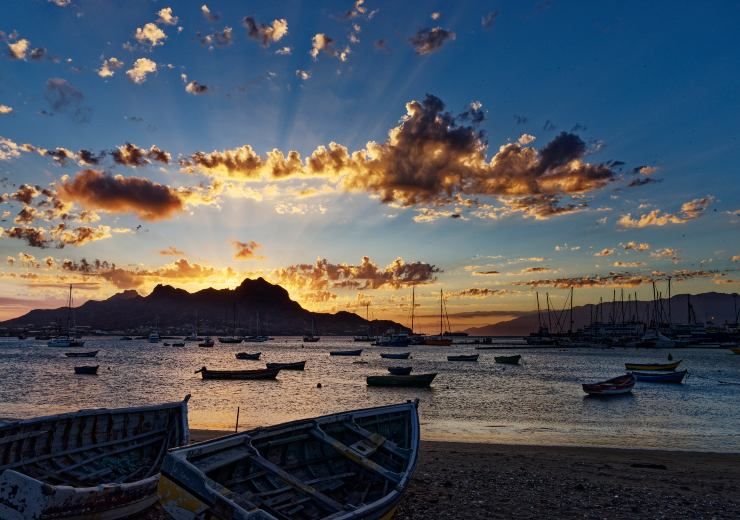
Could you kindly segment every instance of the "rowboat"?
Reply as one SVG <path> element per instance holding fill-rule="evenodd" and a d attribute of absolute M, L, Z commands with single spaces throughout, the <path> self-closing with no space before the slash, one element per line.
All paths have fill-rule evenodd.
<path fill-rule="evenodd" d="M 100 350 L 95 350 L 97 351 L 85 352 L 69 352 L 65 353 L 65 356 L 71 358 L 87 358 L 96 357 L 99 351 Z"/>
<path fill-rule="evenodd" d="M 252 430 L 170 451 L 164 461 L 159 488 L 160 503 L 175 520 L 217 519 L 252 520 L 272 519 L 333 520 L 390 519 L 409 483 L 416 466 L 419 449 L 420 428 L 416 401 L 400 404 L 352 411 Z"/>
<path fill-rule="evenodd" d="M 204 348 L 209 348 L 214 347 L 215 342 L 214 342 L 212 338 L 208 337 L 206 337 L 202 342 L 198 343 L 198 346 Z"/>
<path fill-rule="evenodd" d="M 294 370 L 304 371 L 305 367 L 306 361 L 301 361 L 299 362 L 279 362 L 267 363 L 266 366 L 269 369 Z"/>
<path fill-rule="evenodd" d="M 176 347 L 186 347 L 185 342 L 181 342 L 183 341 L 179 342 L 173 342 L 171 345 L 171 346 Z"/>
<path fill-rule="evenodd" d="M 678 384 L 682 383 L 687 373 L 686 369 L 681 371 L 656 372 L 638 371 L 631 372 L 638 381 L 644 382 L 667 383 L 673 383 Z"/>
<path fill-rule="evenodd" d="M 585 392 L 590 395 L 604 396 L 625 394 L 631 392 L 635 384 L 636 380 L 635 376 L 631 374 L 626 374 L 621 376 L 597 383 L 589 384 L 583 384 L 582 387 Z"/>
<path fill-rule="evenodd" d="M 521 355 L 513 355 L 509 356 L 494 356 L 495 362 L 499 364 L 505 364 L 518 365 L 521 359 Z"/>
<path fill-rule="evenodd" d="M 316 342 L 320 341 L 320 337 L 311 335 L 307 335 L 302 338 L 303 342 L 310 342 L 308 343 Z"/>
<path fill-rule="evenodd" d="M 259 360 L 261 355 L 261 352 L 251 353 L 244 352 L 240 352 L 235 354 L 236 359 L 247 360 Z"/>
<path fill-rule="evenodd" d="M 362 353 L 363 349 L 357 349 L 357 350 L 335 351 L 330 351 L 330 356 L 360 356 Z"/>
<path fill-rule="evenodd" d="M 412 372 L 412 367 L 395 367 L 391 366 L 393 367 L 388 367 L 388 372 L 393 375 L 407 376 L 408 375 Z"/>
<path fill-rule="evenodd" d="M 94 366 L 74 366 L 74 374 L 89 375 L 96 375 L 99 367 L 99 364 Z"/>
<path fill-rule="evenodd" d="M 672 371 L 676 369 L 683 360 L 680 360 L 672 363 L 660 364 L 647 364 L 629 363 L 625 363 L 625 368 L 630 371 L 634 370 L 649 371 Z"/>
<path fill-rule="evenodd" d="M 398 387 L 428 387 L 437 375 L 436 373 L 427 373 L 429 374 L 407 375 L 399 375 L 367 376 L 367 386 Z"/>
<path fill-rule="evenodd" d="M 453 355 L 447 356 L 447 360 L 450 361 L 477 361 L 479 357 L 479 354 L 474 354 L 470 355 Z"/>
<path fill-rule="evenodd" d="M 125 517 L 133 517 L 156 502 L 160 467 L 168 449 L 185 444 L 189 441 L 187 413 L 188 394 L 183 401 L 148 406 L 112 409 L 93 409 L 8 423 L 0 426 L 0 517 L 4 520 L 73 520 L 88 519 L 113 520 Z"/>
<path fill-rule="evenodd" d="M 275 379 L 279 372 L 279 369 L 266 369 L 244 370 L 210 370 L 203 366 L 201 369 L 195 371 L 196 374 L 200 373 L 203 380 L 225 379 L 232 380 L 256 380 Z"/>
<path fill-rule="evenodd" d="M 404 353 L 382 353 L 381 352 L 380 357 L 386 359 L 408 359 L 410 355 L 410 352 L 406 352 Z"/>

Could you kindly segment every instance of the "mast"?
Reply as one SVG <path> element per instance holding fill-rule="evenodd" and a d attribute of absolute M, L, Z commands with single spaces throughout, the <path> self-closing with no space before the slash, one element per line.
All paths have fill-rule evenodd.
<path fill-rule="evenodd" d="M 542 327 L 542 321 L 540 311 L 540 305 L 538 292 L 536 291 L 537 312 L 538 320 L 538 328 L 541 333 Z"/>
<path fill-rule="evenodd" d="M 371 326 L 369 318 L 369 302 L 367 302 L 366 305 L 366 321 L 368 325 L 368 337 L 372 336 L 371 335 Z M 413 323 L 412 326 L 413 328 Z"/>
<path fill-rule="evenodd" d="M 411 335 L 415 334 L 414 333 L 414 329 L 415 307 L 415 286 L 412 286 L 412 299 L 411 320 Z"/>
<path fill-rule="evenodd" d="M 548 323 L 548 332 L 552 334 L 552 325 L 551 320 L 550 305 L 549 294 L 550 293 L 546 292 L 547 313 Z"/>
<path fill-rule="evenodd" d="M 443 329 L 443 292 L 441 288 L 440 290 L 440 334 L 439 332 L 440 339 L 442 339 Z"/>
<path fill-rule="evenodd" d="M 668 318 L 669 330 L 672 326 L 672 322 L 671 301 L 671 278 L 669 275 L 668 280 Z"/>
<path fill-rule="evenodd" d="M 574 322 L 573 319 L 573 298 L 574 290 L 572 286 L 571 285 L 570 292 L 570 320 L 569 333 L 571 333 L 572 335 Z"/>
<path fill-rule="evenodd" d="M 71 324 L 72 302 L 72 285 L 70 282 L 69 289 L 68 307 L 67 322 L 67 335 L 71 337 Z"/>

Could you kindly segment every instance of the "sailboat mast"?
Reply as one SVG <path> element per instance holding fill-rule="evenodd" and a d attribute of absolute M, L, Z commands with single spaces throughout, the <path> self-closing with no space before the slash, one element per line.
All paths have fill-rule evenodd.
<path fill-rule="evenodd" d="M 69 287 L 68 307 L 67 324 L 67 335 L 69 336 L 71 332 L 70 330 L 71 324 L 72 301 L 72 284 L 70 284 Z"/>
<path fill-rule="evenodd" d="M 541 332 L 542 326 L 542 321 L 541 317 L 540 308 L 539 295 L 537 291 L 536 292 L 537 311 L 538 319 L 538 327 Z"/>
<path fill-rule="evenodd" d="M 411 321 L 411 333 L 413 336 L 414 332 L 414 328 L 415 308 L 415 286 L 412 286 L 412 290 Z"/>
<path fill-rule="evenodd" d="M 570 320 L 569 333 L 573 333 L 573 326 L 574 322 L 573 317 L 573 299 L 574 289 L 571 285 L 570 292 Z"/>
<path fill-rule="evenodd" d="M 668 316 L 669 328 L 673 327 L 672 326 L 672 321 L 671 300 L 671 278 L 669 275 L 668 280 Z"/>
<path fill-rule="evenodd" d="M 440 290 L 440 334 L 439 332 L 440 339 L 442 338 L 443 330 L 443 292 L 441 288 Z"/>

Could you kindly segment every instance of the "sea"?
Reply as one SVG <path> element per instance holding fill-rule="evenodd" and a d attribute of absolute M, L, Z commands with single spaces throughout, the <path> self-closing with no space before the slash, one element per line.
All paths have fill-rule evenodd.
<path fill-rule="evenodd" d="M 90 408 L 131 406 L 181 400 L 189 393 L 189 424 L 192 429 L 241 430 L 342 411 L 418 399 L 423 439 L 468 442 L 611 447 L 726 452 L 740 452 L 740 357 L 726 349 L 680 348 L 671 350 L 582 348 L 574 349 L 511 347 L 510 340 L 499 340 L 501 349 L 475 351 L 474 345 L 457 344 L 450 347 L 414 346 L 402 349 L 375 347 L 344 337 L 325 337 L 316 343 L 304 344 L 299 337 L 278 337 L 266 343 L 218 344 L 212 348 L 199 348 L 194 342 L 181 349 L 140 340 L 126 341 L 110 337 L 87 337 L 84 347 L 72 349 L 50 348 L 42 341 L 0 338 L 0 418 L 26 418 Z M 688 379 L 681 385 L 638 383 L 630 395 L 608 398 L 587 397 L 580 385 L 624 374 L 624 362 L 666 362 L 669 354 L 689 371 Z M 263 368 L 265 362 L 283 362 L 307 360 L 305 371 L 281 371 L 275 381 L 205 381 L 194 371 L 204 366 L 210 369 Z M 376 388 L 366 386 L 366 376 L 387 374 L 387 366 L 413 366 L 413 374 L 438 373 L 430 389 Z M 521 366 L 496 365 L 494 355 L 522 354 Z M 100 364 L 97 376 L 74 375 L 74 365 Z M 64 351 L 100 350 L 96 359 L 65 358 Z M 478 362 L 448 362 L 447 354 L 480 353 Z M 382 360 L 380 352 L 411 351 L 411 360 Z M 234 358 L 237 351 L 262 352 L 261 361 L 242 361 Z M 361 357 L 332 357 L 329 350 L 363 349 Z"/>

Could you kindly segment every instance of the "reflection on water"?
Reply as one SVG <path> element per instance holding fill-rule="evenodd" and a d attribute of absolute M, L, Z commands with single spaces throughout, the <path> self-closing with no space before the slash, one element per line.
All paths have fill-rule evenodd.
<path fill-rule="evenodd" d="M 177 400 L 191 392 L 190 421 L 193 428 L 232 429 L 240 406 L 240 429 L 345 410 L 419 398 L 424 438 L 463 441 L 587 445 L 725 451 L 740 451 L 740 405 L 740 385 L 717 382 L 740 382 L 740 357 L 723 350 L 674 349 L 673 358 L 682 360 L 691 373 L 685 385 L 638 383 L 632 395 L 612 399 L 585 398 L 579 383 L 620 375 L 625 361 L 658 361 L 666 358 L 667 351 L 625 350 L 582 350 L 570 351 L 522 349 L 523 366 L 496 365 L 492 359 L 502 351 L 480 351 L 479 363 L 446 362 L 450 347 L 410 347 L 413 359 L 408 361 L 380 359 L 379 353 L 390 349 L 357 344 L 346 338 L 322 338 L 322 342 L 303 345 L 298 338 L 281 338 L 264 344 L 220 345 L 208 350 L 190 344 L 185 349 L 109 338 L 88 338 L 84 350 L 101 349 L 97 359 L 68 359 L 63 356 L 64 349 L 49 348 L 39 341 L 0 340 L 0 417 L 28 417 L 92 407 L 114 407 Z M 307 371 L 282 371 L 276 381 L 202 381 L 194 370 L 204 365 L 210 368 L 261 368 L 265 362 L 305 361 Z M 415 373 L 438 372 L 431 389 L 367 388 L 365 375 L 386 373 L 387 366 L 411 363 Z M 99 376 L 74 376 L 73 365 L 100 364 Z M 329 349 L 365 348 L 362 357 L 329 357 Z M 262 351 L 262 361 L 241 361 L 234 358 L 235 351 Z M 473 352 L 472 347 L 457 346 L 456 352 Z M 354 364 L 360 359 L 368 364 Z"/>

